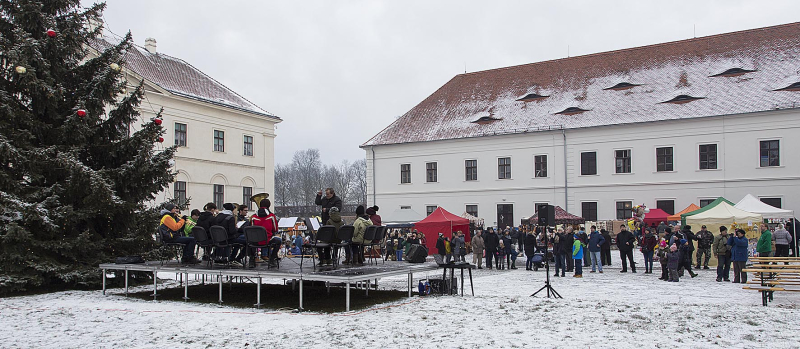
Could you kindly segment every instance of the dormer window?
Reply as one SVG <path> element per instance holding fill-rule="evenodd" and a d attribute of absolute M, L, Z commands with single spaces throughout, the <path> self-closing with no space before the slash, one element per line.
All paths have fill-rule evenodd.
<path fill-rule="evenodd" d="M 484 116 L 474 121 L 471 122 L 473 123 L 480 124 L 482 125 L 491 123 L 495 121 L 501 120 L 501 119 L 493 117 L 494 116 Z"/>
<path fill-rule="evenodd" d="M 640 84 L 634 84 L 626 82 L 621 82 L 611 87 L 606 88 L 603 90 L 625 90 L 630 89 L 637 86 L 640 86 Z"/>
<path fill-rule="evenodd" d="M 564 110 L 557 113 L 555 114 L 568 115 L 572 115 L 579 114 L 584 112 L 589 111 L 578 107 L 569 107 Z"/>
<path fill-rule="evenodd" d="M 695 97 L 687 95 L 679 95 L 668 101 L 660 102 L 662 103 L 683 104 L 691 102 L 697 100 L 706 98 L 704 97 Z"/>
<path fill-rule="evenodd" d="M 783 88 L 777 89 L 773 91 L 800 91 L 800 82 L 795 82 L 790 85 Z"/>
<path fill-rule="evenodd" d="M 743 75 L 747 73 L 754 72 L 755 72 L 755 70 L 751 70 L 740 68 L 732 68 L 720 73 L 709 77 L 734 77 Z"/>
<path fill-rule="evenodd" d="M 535 93 L 531 93 L 517 100 L 518 101 L 528 102 L 533 101 L 539 101 L 548 98 L 549 96 L 542 95 Z"/>

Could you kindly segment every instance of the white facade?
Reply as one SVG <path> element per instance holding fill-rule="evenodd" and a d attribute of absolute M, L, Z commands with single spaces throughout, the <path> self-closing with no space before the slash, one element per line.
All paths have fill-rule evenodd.
<path fill-rule="evenodd" d="M 440 206 L 456 214 L 465 213 L 467 205 L 478 205 L 478 216 L 493 226 L 498 224 L 498 204 L 513 204 L 513 224 L 518 225 L 521 218 L 534 214 L 534 203 L 548 203 L 560 206 L 577 215 L 585 215 L 582 203 L 597 203 L 597 220 L 617 219 L 616 202 L 629 202 L 657 208 L 657 201 L 673 201 L 675 213 L 692 203 L 696 204 L 722 196 L 735 202 L 749 193 L 760 198 L 780 198 L 783 209 L 800 210 L 800 159 L 793 153 L 800 148 L 800 114 L 796 108 L 754 113 L 584 128 L 400 144 L 362 146 L 366 149 L 369 205 L 376 204 L 388 211 L 407 206 L 421 213 L 429 206 Z M 761 167 L 760 162 L 760 141 L 779 140 L 779 166 Z M 700 169 L 699 146 L 706 144 L 717 144 L 717 169 Z M 671 147 L 673 151 L 673 171 L 657 171 L 656 148 Z M 615 173 L 615 150 L 630 150 L 631 173 Z M 596 152 L 597 175 L 581 175 L 581 152 Z M 511 157 L 511 179 L 498 179 L 498 158 Z M 534 173 L 534 157 L 538 155 L 547 155 L 547 176 L 537 178 Z M 465 160 L 477 160 L 477 180 L 466 180 Z M 426 163 L 437 163 L 437 182 L 426 182 Z M 401 183 L 401 164 L 411 164 L 411 183 Z"/>

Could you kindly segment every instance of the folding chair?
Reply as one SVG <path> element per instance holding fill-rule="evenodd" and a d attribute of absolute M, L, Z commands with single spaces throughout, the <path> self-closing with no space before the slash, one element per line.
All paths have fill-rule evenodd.
<path fill-rule="evenodd" d="M 159 244 L 159 254 L 160 264 L 163 266 L 168 256 L 170 261 L 172 258 L 170 255 L 171 253 L 175 255 L 176 260 L 180 263 L 182 263 L 182 253 L 185 244 L 180 243 L 168 242 L 164 242 L 160 232 L 157 231 L 155 235 L 157 244 Z"/>
<path fill-rule="evenodd" d="M 335 238 L 335 227 L 327 225 L 319 228 L 317 232 L 316 237 L 312 243 L 305 245 L 312 248 L 317 251 L 322 248 L 329 248 L 333 246 L 333 242 Z M 316 267 L 315 263 L 314 270 Z M 322 258 L 320 255 L 320 260 Z"/>
<path fill-rule="evenodd" d="M 334 259 L 334 269 L 339 265 L 340 249 L 343 248 L 350 248 L 352 239 L 354 235 L 354 226 L 350 225 L 344 225 L 339 228 L 337 239 L 341 240 L 341 242 L 333 244 L 332 252 L 334 252 L 333 261 Z"/>
<path fill-rule="evenodd" d="M 373 255 L 372 257 L 374 247 L 378 247 L 383 253 L 382 245 L 386 236 L 387 226 L 378 226 L 377 229 L 376 234 L 374 238 L 368 245 L 371 249 L 370 254 L 370 259 L 372 259 Z M 381 253 L 379 255 L 381 260 L 383 260 Z M 378 264 L 376 260 L 376 265 Z M 385 259 L 384 262 L 385 264 Z"/>
<path fill-rule="evenodd" d="M 196 254 L 198 253 L 200 248 L 204 248 L 204 254 L 208 259 L 208 264 L 210 268 L 213 259 L 210 252 L 214 245 L 213 241 L 210 237 L 207 231 L 202 227 L 196 226 L 192 228 L 191 235 L 195 238 L 196 242 L 197 250 Z"/>
<path fill-rule="evenodd" d="M 247 262 L 252 262 L 255 257 L 257 248 L 267 248 L 267 238 L 268 236 L 265 228 L 261 226 L 249 226 L 242 229 L 244 233 L 246 242 L 245 243 L 245 248 L 247 249 L 245 255 L 245 264 L 247 267 Z"/>
<path fill-rule="evenodd" d="M 228 234 L 226 229 L 220 226 L 212 226 L 210 229 L 210 234 L 213 241 L 214 249 L 214 259 L 219 258 L 224 258 L 225 262 L 223 263 L 227 266 L 230 266 L 231 261 L 230 254 L 231 253 L 230 248 L 234 246 L 242 246 L 241 244 L 233 243 L 229 242 L 228 238 Z M 213 269 L 214 262 L 212 261 L 211 268 Z"/>
<path fill-rule="evenodd" d="M 360 251 L 360 256 L 364 256 L 365 247 L 372 244 L 372 240 L 375 239 L 378 228 L 378 226 L 372 225 L 367 227 L 364 233 L 363 243 L 357 247 Z M 372 258 L 371 253 L 369 258 Z"/>

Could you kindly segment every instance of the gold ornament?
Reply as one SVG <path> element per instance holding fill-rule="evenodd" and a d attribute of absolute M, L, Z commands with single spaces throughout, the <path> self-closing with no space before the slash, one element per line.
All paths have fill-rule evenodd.
<path fill-rule="evenodd" d="M 111 69 L 115 71 L 119 71 L 121 69 L 119 65 L 116 63 L 111 63 L 110 66 Z"/>
<path fill-rule="evenodd" d="M 15 66 L 15 71 L 19 74 L 24 74 L 28 71 L 27 70 L 24 66 L 17 66 L 16 68 Z"/>

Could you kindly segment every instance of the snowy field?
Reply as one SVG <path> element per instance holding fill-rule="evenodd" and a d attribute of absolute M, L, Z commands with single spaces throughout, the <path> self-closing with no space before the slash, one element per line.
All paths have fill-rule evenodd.
<path fill-rule="evenodd" d="M 564 298 L 557 300 L 529 297 L 544 283 L 545 271 L 532 272 L 521 269 L 509 271 L 474 271 L 476 297 L 432 297 L 404 299 L 396 303 L 377 305 L 371 310 L 337 314 L 296 313 L 223 307 L 213 304 L 189 304 L 181 302 L 153 302 L 115 295 L 103 296 L 100 291 L 72 291 L 41 295 L 0 299 L 0 348 L 193 348 L 248 347 L 307 348 L 354 347 L 416 348 L 425 347 L 501 348 L 509 347 L 532 348 L 800 348 L 800 294 L 778 292 L 769 307 L 762 307 L 759 292 L 741 290 L 741 285 L 715 282 L 715 270 L 700 270 L 697 279 L 683 278 L 678 284 L 658 281 L 659 274 L 620 274 L 618 258 L 604 274 L 591 274 L 584 268 L 584 279 L 554 278 L 553 285 Z M 405 289 L 406 277 L 381 280 L 381 288 Z M 164 279 L 165 285 L 178 286 L 174 280 Z M 359 297 L 363 291 L 355 291 L 352 296 Z"/>

